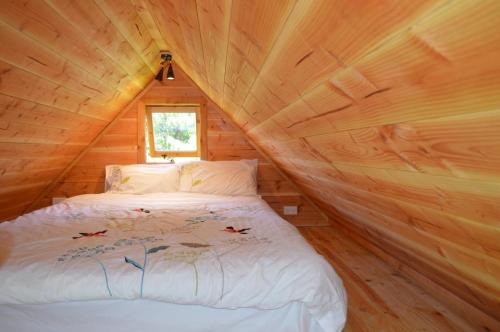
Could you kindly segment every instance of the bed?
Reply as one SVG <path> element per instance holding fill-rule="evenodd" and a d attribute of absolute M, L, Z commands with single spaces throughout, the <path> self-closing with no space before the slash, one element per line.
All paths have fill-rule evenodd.
<path fill-rule="evenodd" d="M 75 196 L 60 203 L 20 217 L 14 221 L 0 224 L 0 331 L 62 331 L 71 326 L 72 331 L 298 331 L 324 332 L 342 330 L 346 317 L 346 297 L 342 282 L 328 263 L 303 238 L 294 227 L 281 218 L 257 195 L 220 195 L 192 192 L 180 192 L 133 194 L 108 192 L 103 194 Z"/>

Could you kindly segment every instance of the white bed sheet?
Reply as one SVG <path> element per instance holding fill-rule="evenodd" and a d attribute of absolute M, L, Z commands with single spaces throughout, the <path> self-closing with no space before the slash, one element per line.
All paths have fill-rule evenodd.
<path fill-rule="evenodd" d="M 294 227 L 275 214 L 264 201 L 254 196 L 233 197 L 187 193 L 166 193 L 143 195 L 107 194 L 77 196 L 62 203 L 25 215 L 14 222 L 0 223 L 0 306 L 1 325 L 6 316 L 4 311 L 32 304 L 41 304 L 37 309 L 58 307 L 57 302 L 107 301 L 128 299 L 131 303 L 150 300 L 152 306 L 170 303 L 184 305 L 202 305 L 211 310 L 279 310 L 297 302 L 325 332 L 342 330 L 346 316 L 346 297 L 342 283 L 329 264 L 311 248 Z M 89 234 L 106 229 L 105 233 L 94 236 L 78 235 Z"/>
<path fill-rule="evenodd" d="M 266 332 L 320 332 L 324 331 L 302 305 L 296 302 L 279 309 L 269 310 L 261 310 L 248 308 L 234 309 L 217 309 L 193 305 L 179 305 L 146 300 L 106 300 L 100 301 L 75 302 L 34 305 L 0 305 L 0 332 L 55 332 L 68 331 L 71 326 L 71 332 L 135 332 L 160 331 L 183 332 Z"/>

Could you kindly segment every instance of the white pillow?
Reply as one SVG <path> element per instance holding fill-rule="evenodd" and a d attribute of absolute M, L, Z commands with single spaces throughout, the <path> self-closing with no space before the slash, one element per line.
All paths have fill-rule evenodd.
<path fill-rule="evenodd" d="M 242 160 L 240 161 L 204 161 L 188 163 L 181 166 L 180 171 L 179 191 L 204 193 L 208 194 L 229 195 L 237 196 L 238 195 L 257 195 L 257 179 L 256 181 L 258 160 Z"/>
<path fill-rule="evenodd" d="M 137 165 L 110 165 L 106 166 L 106 192 L 138 194 L 166 192 L 174 192 L 178 190 L 179 173 L 177 165 L 153 165 L 139 164 Z"/>

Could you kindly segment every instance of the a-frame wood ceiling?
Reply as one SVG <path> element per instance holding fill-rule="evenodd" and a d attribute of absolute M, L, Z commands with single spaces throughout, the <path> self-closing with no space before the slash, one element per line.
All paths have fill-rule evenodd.
<path fill-rule="evenodd" d="M 159 69 L 159 50 L 171 50 L 175 62 L 317 203 L 336 220 L 491 315 L 500 319 L 500 230 L 500 1 L 374 0 L 232 0 L 112 0 L 58 0 L 2 1 L 0 7 L 0 200 L 2 220 L 22 213 L 34 198 L 56 178 L 100 131 L 145 87 Z"/>

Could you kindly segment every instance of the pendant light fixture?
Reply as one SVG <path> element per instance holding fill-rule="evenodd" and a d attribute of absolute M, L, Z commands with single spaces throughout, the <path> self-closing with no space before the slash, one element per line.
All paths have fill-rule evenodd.
<path fill-rule="evenodd" d="M 172 66 L 172 55 L 170 52 L 166 51 L 167 52 L 160 52 L 161 62 L 162 67 L 156 76 L 155 79 L 161 82 L 163 82 L 164 79 L 165 69 L 168 64 L 168 67 L 166 71 L 166 76 L 165 78 L 168 80 L 173 80 L 176 78 L 175 77 Z"/>

